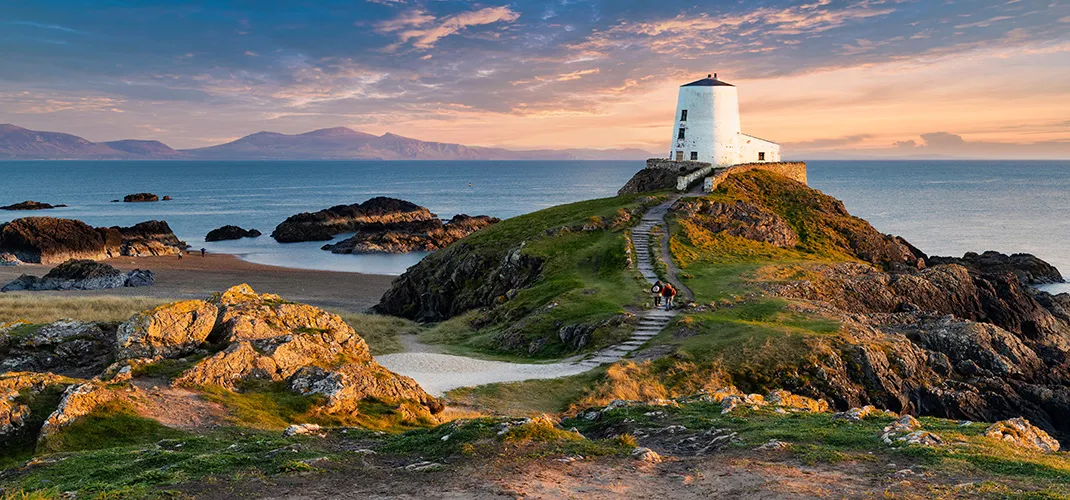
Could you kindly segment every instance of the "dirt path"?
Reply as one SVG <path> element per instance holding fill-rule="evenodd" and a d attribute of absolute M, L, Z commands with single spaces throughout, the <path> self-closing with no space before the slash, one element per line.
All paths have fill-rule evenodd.
<path fill-rule="evenodd" d="M 223 405 L 205 400 L 200 394 L 185 389 L 172 387 L 166 379 L 133 379 L 135 390 L 131 397 L 141 416 L 153 419 L 168 427 L 191 431 L 208 429 L 224 425 L 227 411 Z"/>

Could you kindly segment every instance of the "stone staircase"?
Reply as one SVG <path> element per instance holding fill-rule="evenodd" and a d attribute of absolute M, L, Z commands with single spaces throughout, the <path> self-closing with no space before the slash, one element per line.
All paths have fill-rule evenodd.
<path fill-rule="evenodd" d="M 592 367 L 618 361 L 630 353 L 637 350 L 655 336 L 669 324 L 676 312 L 658 308 L 645 311 L 639 315 L 639 325 L 627 341 L 604 348 L 578 363 Z M 637 269 L 650 285 L 659 279 L 654 270 L 653 263 L 650 257 L 650 238 L 653 227 L 664 222 L 663 218 L 675 199 L 652 208 L 646 212 L 638 225 L 632 230 L 631 237 L 635 252 Z M 661 251 L 660 244 L 655 250 Z"/>

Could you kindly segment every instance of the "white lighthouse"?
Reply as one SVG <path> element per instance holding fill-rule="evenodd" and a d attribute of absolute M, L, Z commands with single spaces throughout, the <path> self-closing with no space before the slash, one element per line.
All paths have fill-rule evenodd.
<path fill-rule="evenodd" d="M 745 163 L 780 162 L 780 148 L 778 144 L 741 133 L 737 90 L 735 86 L 717 79 L 715 73 L 703 79 L 680 86 L 669 158 L 678 161 L 698 161 L 712 163 L 716 168 Z"/>

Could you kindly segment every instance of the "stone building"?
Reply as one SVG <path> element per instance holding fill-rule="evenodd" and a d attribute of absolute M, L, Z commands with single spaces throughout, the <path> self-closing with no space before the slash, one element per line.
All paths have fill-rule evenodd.
<path fill-rule="evenodd" d="M 714 75 L 680 86 L 669 159 L 676 161 L 695 161 L 709 163 L 716 167 L 724 167 L 743 163 L 780 162 L 780 146 L 775 143 L 742 133 L 741 129 L 737 90 L 735 86 L 720 80 Z"/>

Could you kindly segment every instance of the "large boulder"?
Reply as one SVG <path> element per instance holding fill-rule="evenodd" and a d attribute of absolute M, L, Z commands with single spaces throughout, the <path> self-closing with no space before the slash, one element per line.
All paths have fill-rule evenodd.
<path fill-rule="evenodd" d="M 79 260 L 71 259 L 54 268 L 41 278 L 25 274 L 5 285 L 0 291 L 83 290 L 94 290 L 125 287 L 150 286 L 155 282 L 154 272 L 146 270 L 136 270 L 129 272 L 123 272 L 113 266 L 91 260 Z"/>
<path fill-rule="evenodd" d="M 390 224 L 431 220 L 437 217 L 426 208 L 403 200 L 385 197 L 376 197 L 361 203 L 349 205 L 340 205 L 316 212 L 297 214 L 288 218 L 276 227 L 271 236 L 280 242 L 321 241 L 329 240 L 339 234 L 360 231 L 368 225 L 379 224 Z"/>
<path fill-rule="evenodd" d="M 27 217 L 0 224 L 0 252 L 11 253 L 25 263 L 57 264 L 72 259 L 100 260 L 113 257 L 126 256 L 169 255 L 177 254 L 189 246 L 177 238 L 164 221 L 148 221 L 128 227 L 94 228 L 78 220 L 43 217 Z"/>
<path fill-rule="evenodd" d="M 215 305 L 199 300 L 188 300 L 159 306 L 153 309 L 136 314 L 118 327 L 116 335 L 117 358 L 121 360 L 139 358 L 153 358 L 157 357 L 174 358 L 188 354 L 205 342 L 215 326 L 219 311 Z"/>
<path fill-rule="evenodd" d="M 240 285 L 212 297 L 209 302 L 219 309 L 215 332 L 209 340 L 216 343 L 222 350 L 200 361 L 176 379 L 174 384 L 190 387 L 217 386 L 232 390 L 242 390 L 247 382 L 259 380 L 286 384 L 295 392 L 308 395 L 317 394 L 328 398 L 320 410 L 328 413 L 351 414 L 356 412 L 360 402 L 371 399 L 392 404 L 408 419 L 420 420 L 440 411 L 443 406 L 411 379 L 394 374 L 376 363 L 363 339 L 338 316 L 308 305 L 292 303 L 271 294 L 258 294 L 247 285 Z"/>
<path fill-rule="evenodd" d="M 205 242 L 212 242 L 228 240 L 235 240 L 248 237 L 253 238 L 261 236 L 261 232 L 255 229 L 246 230 L 238 226 L 230 225 L 226 225 L 219 228 L 209 231 L 205 238 Z"/>
<path fill-rule="evenodd" d="M 1064 279 L 1058 269 L 1033 255 L 1023 253 L 1008 255 L 993 251 L 987 251 L 980 254 L 969 252 L 965 254 L 960 258 L 934 256 L 928 259 L 929 265 L 954 264 L 961 265 L 977 273 L 992 275 L 1004 274 L 1009 272 L 1015 274 L 1022 283 L 1033 285 L 1038 284 L 1063 283 Z"/>
<path fill-rule="evenodd" d="M 374 224 L 365 226 L 357 234 L 338 243 L 326 245 L 322 248 L 338 254 L 367 253 L 405 253 L 415 251 L 435 251 L 441 249 L 466 236 L 482 228 L 500 221 L 496 218 L 485 216 L 474 217 L 460 214 L 445 222 L 436 218 L 427 220 L 386 224 Z"/>
<path fill-rule="evenodd" d="M 43 325 L 34 325 L 18 323 L 0 327 L 0 372 L 50 372 L 67 376 L 87 378 L 100 374 L 112 361 L 115 344 L 114 325 L 84 322 L 66 319 Z"/>

